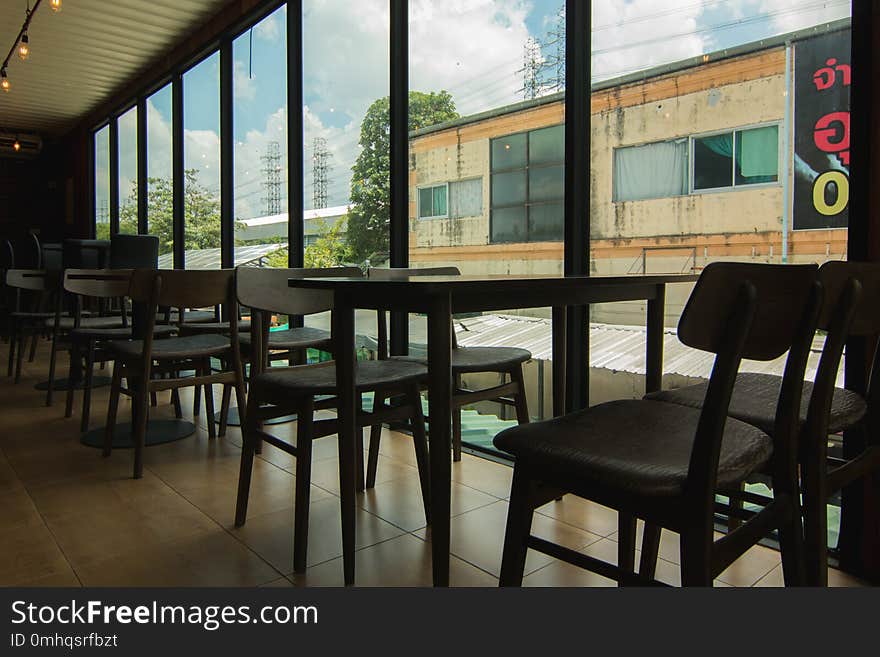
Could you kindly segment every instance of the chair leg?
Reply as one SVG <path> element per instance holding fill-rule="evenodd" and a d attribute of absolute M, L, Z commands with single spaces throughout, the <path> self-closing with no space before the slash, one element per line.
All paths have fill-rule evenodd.
<path fill-rule="evenodd" d="M 365 490 L 364 435 L 365 427 L 359 427 L 356 439 L 357 445 L 356 472 L 356 488 L 357 492 L 362 492 Z"/>
<path fill-rule="evenodd" d="M 196 417 L 200 414 L 201 406 L 201 385 L 197 385 L 194 389 L 193 396 L 193 416 Z M 196 372 L 198 375 L 198 368 Z"/>
<path fill-rule="evenodd" d="M 110 396 L 105 431 L 103 453 L 103 457 L 109 457 L 112 450 L 112 443 L 116 422 L 123 369 L 122 363 L 118 361 L 114 363 L 112 378 Z"/>
<path fill-rule="evenodd" d="M 28 358 L 28 362 L 30 363 L 34 362 L 35 358 L 36 351 L 36 347 L 39 336 L 39 331 L 33 331 L 31 338 L 31 343 L 30 350 Z"/>
<path fill-rule="evenodd" d="M 55 375 L 57 356 L 58 335 L 53 334 L 50 351 L 49 374 L 45 405 L 48 407 L 52 405 L 54 393 Z M 72 381 L 68 384 L 73 385 Z"/>
<path fill-rule="evenodd" d="M 8 356 L 7 377 L 13 377 L 16 351 L 16 346 L 18 339 L 18 320 L 13 319 L 10 326 L 9 349 Z"/>
<path fill-rule="evenodd" d="M 246 520 L 249 497 L 249 493 L 254 457 L 255 432 L 258 427 L 257 416 L 256 412 L 259 406 L 259 401 L 253 396 L 248 403 L 252 405 L 248 410 L 246 417 L 242 419 L 242 444 L 238 490 L 234 523 L 237 528 L 244 525 Z"/>
<path fill-rule="evenodd" d="M 518 424 L 528 423 L 530 420 L 522 366 L 523 365 L 519 365 L 510 372 L 511 380 L 517 384 L 517 393 L 513 396 Z"/>
<path fill-rule="evenodd" d="M 145 377 L 136 382 L 136 387 L 133 391 L 132 404 L 132 412 L 134 452 L 133 478 L 140 479 L 143 475 L 143 464 L 146 432 L 149 408 L 149 381 Z"/>
<path fill-rule="evenodd" d="M 654 579 L 656 574 L 656 568 L 659 550 L 662 528 L 656 525 L 650 524 L 646 522 L 644 525 L 639 570 L 639 574 L 650 579 Z"/>
<path fill-rule="evenodd" d="M 454 405 L 452 409 L 452 430 L 453 452 L 453 462 L 461 462 L 461 412 L 462 410 L 460 406 Z M 454 378 L 454 390 L 458 390 L 462 388 L 461 376 L 457 374 Z M 453 396 L 456 394 L 453 391 Z"/>
<path fill-rule="evenodd" d="M 413 440 L 419 476 L 425 515 L 427 524 L 431 523 L 430 506 L 430 466 L 424 416 L 422 411 L 420 391 L 417 385 L 409 390 L 407 394 L 408 402 L 413 408 L 412 419 L 412 426 Z"/>
<path fill-rule="evenodd" d="M 218 436 L 223 437 L 226 435 L 228 423 L 228 417 L 230 406 L 232 389 L 229 384 L 223 384 L 220 414 L 220 421 L 219 425 Z"/>
<path fill-rule="evenodd" d="M 728 528 L 728 533 L 735 531 L 742 523 L 741 519 L 733 515 L 729 515 L 727 524 Z M 737 510 L 742 511 L 744 507 L 744 500 L 740 498 L 737 499 L 733 498 L 729 498 L 728 503 L 732 511 L 733 510 Z M 745 492 L 746 482 L 740 482 L 736 488 L 741 492 Z"/>
<path fill-rule="evenodd" d="M 531 504 L 531 496 L 532 484 L 528 470 L 520 463 L 515 463 L 505 534 L 499 585 L 503 587 L 521 587 L 524 571 L 527 552 L 527 541 L 530 534 L 532 519 L 534 511 Z"/>
<path fill-rule="evenodd" d="M 90 339 L 88 343 L 85 367 L 85 373 L 83 389 L 83 396 L 81 426 L 81 432 L 87 432 L 90 420 L 90 408 L 93 380 L 93 376 L 95 353 L 95 341 Z"/>
<path fill-rule="evenodd" d="M 382 424 L 371 425 L 368 458 L 365 487 L 369 489 L 375 486 L 382 429 Z M 375 393 L 373 406 L 374 410 L 379 407 L 385 404 L 385 397 L 378 392 Z"/>
<path fill-rule="evenodd" d="M 634 514 L 620 510 L 618 513 L 618 568 L 630 573 L 634 573 L 635 563 L 635 550 L 637 519 Z M 619 587 L 625 585 L 618 582 Z"/>
<path fill-rule="evenodd" d="M 174 388 L 171 392 L 171 402 L 174 407 L 174 411 L 176 419 L 181 419 L 183 416 L 179 393 L 178 389 Z"/>
<path fill-rule="evenodd" d="M 297 427 L 296 471 L 295 478 L 294 541 L 294 572 L 299 573 L 305 572 L 307 563 L 307 557 L 310 501 L 310 489 L 314 411 L 314 401 L 313 397 L 308 397 L 298 410 Z"/>
<path fill-rule="evenodd" d="M 698 528 L 681 532 L 680 539 L 681 581 L 683 587 L 709 587 L 713 585 L 711 574 L 711 557 L 712 533 L 711 529 Z"/>
<path fill-rule="evenodd" d="M 14 383 L 20 383 L 23 360 L 23 354 L 27 344 L 27 331 L 22 331 L 19 337 Z"/>
<path fill-rule="evenodd" d="M 797 491 L 794 496 L 790 492 L 774 490 L 774 499 L 780 500 L 789 505 L 789 511 L 778 530 L 784 582 L 786 587 L 793 586 L 803 586 L 805 582 L 805 569 L 806 559 L 805 555 L 803 526 L 800 515 L 800 508 L 797 502 Z"/>
<path fill-rule="evenodd" d="M 78 342 L 72 342 L 69 352 L 68 382 L 76 379 L 77 375 L 77 370 L 81 365 L 82 359 Z M 75 392 L 75 386 L 69 384 L 67 387 L 65 403 L 65 418 L 70 418 L 72 415 Z"/>
<path fill-rule="evenodd" d="M 216 431 L 214 410 L 213 385 L 207 382 L 203 387 L 205 402 L 205 409 L 207 428 L 209 439 L 216 439 Z M 210 361 L 207 361 L 201 370 L 203 376 L 211 376 L 211 368 Z"/>

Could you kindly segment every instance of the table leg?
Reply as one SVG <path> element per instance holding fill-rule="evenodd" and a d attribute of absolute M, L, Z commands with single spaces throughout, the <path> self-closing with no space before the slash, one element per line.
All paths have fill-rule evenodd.
<path fill-rule="evenodd" d="M 428 314 L 429 409 L 430 426 L 429 443 L 431 489 L 431 529 L 433 580 L 434 586 L 449 586 L 451 467 L 451 409 L 452 387 L 451 356 L 452 341 L 451 326 L 451 299 L 448 294 L 432 300 Z"/>
<path fill-rule="evenodd" d="M 662 385 L 663 352 L 665 306 L 665 285 L 660 283 L 657 287 L 654 298 L 648 300 L 647 308 L 646 363 L 646 393 L 661 391 Z"/>
<path fill-rule="evenodd" d="M 564 415 L 566 408 L 565 397 L 566 365 L 566 333 L 567 311 L 566 306 L 552 307 L 552 374 L 553 416 L 558 417 Z"/>
<path fill-rule="evenodd" d="M 336 349 L 335 357 L 338 394 L 338 431 L 339 453 L 340 493 L 343 557 L 344 581 L 346 586 L 354 585 L 355 571 L 356 493 L 356 475 L 355 471 L 356 455 L 356 398 L 355 381 L 356 359 L 354 328 L 354 310 L 349 300 L 336 292 L 332 314 L 332 333 Z"/>

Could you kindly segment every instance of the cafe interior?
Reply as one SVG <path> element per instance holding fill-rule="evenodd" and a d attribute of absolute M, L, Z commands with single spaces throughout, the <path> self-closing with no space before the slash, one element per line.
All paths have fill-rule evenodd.
<path fill-rule="evenodd" d="M 7 0 L 0 9 L 0 103 L 0 350 L 5 368 L 0 377 L 0 585 L 39 587 L 343 587 L 869 586 L 880 582 L 880 202 L 880 124 L 873 81 L 880 73 L 880 2 L 773 3 L 744 17 L 726 17 L 724 3 L 582 1 L 296 0 Z M 598 83 L 634 89 L 651 76 L 654 110 L 640 137 L 624 137 L 685 158 L 681 189 L 665 207 L 682 224 L 694 208 L 739 207 L 749 222 L 765 209 L 748 194 L 779 204 L 766 250 L 695 240 L 685 267 L 646 245 L 629 271 L 597 266 L 598 239 L 628 249 L 628 241 L 595 222 L 597 115 L 611 125 L 635 100 L 604 108 L 591 101 Z M 731 73 L 753 98 L 725 134 L 683 136 L 668 126 L 687 93 L 709 109 L 722 106 L 729 81 L 703 74 L 700 88 L 669 90 L 658 82 L 717 61 L 733 71 L 745 44 L 846 19 L 852 69 L 829 69 L 845 87 L 845 159 L 836 147 L 825 175 L 806 162 L 791 91 L 800 43 L 748 57 L 777 59 L 783 111 L 769 153 L 761 87 L 746 69 Z M 461 170 L 472 155 L 463 135 L 485 150 L 485 169 L 429 183 L 411 141 L 437 124 L 448 129 L 444 166 Z M 799 250 L 786 216 L 799 213 L 798 181 L 811 173 L 817 242 L 843 235 L 844 254 Z M 597 335 L 623 335 L 623 328 L 599 312 L 627 307 L 636 348 L 597 344 Z M 528 121 L 554 92 L 558 143 Z M 491 219 L 483 246 L 455 247 L 478 211 Z M 637 212 L 651 241 L 651 197 L 614 201 L 614 213 Z M 412 262 L 417 229 L 445 234 L 450 246 L 420 247 L 427 260 Z M 624 376 L 623 358 L 637 361 L 627 385 L 603 389 L 605 378 Z M 685 358 L 706 363 L 699 376 L 675 377 Z M 531 248 L 556 254 L 552 267 L 531 266 Z M 480 318 L 509 328 L 503 333 L 470 331 Z M 248 239 L 248 228 L 271 225 L 272 239 Z M 667 170 L 630 163 L 628 170 L 660 178 Z M 345 208 L 340 220 L 322 218 L 333 205 Z"/>

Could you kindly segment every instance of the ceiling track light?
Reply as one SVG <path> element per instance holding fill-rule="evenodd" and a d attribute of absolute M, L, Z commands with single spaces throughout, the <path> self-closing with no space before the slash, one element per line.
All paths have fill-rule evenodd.
<path fill-rule="evenodd" d="M 0 88 L 5 92 L 10 92 L 11 85 L 7 75 L 7 71 L 10 61 L 16 52 L 21 60 L 26 60 L 30 53 L 30 46 L 29 42 L 28 29 L 35 14 L 44 0 L 36 0 L 31 10 L 29 2 L 26 11 L 26 18 L 10 50 L 0 66 Z M 62 5 L 62 0 L 48 0 L 49 5 L 53 12 L 60 12 Z"/>

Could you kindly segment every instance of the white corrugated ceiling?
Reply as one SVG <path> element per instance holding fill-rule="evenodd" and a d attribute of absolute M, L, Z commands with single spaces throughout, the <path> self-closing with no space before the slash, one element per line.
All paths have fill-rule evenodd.
<path fill-rule="evenodd" d="M 186 37 L 226 4 L 229 0 L 63 0 L 62 11 L 55 15 L 45 0 L 32 20 L 29 32 L 31 54 L 26 62 L 13 55 L 7 72 L 12 88 L 9 93 L 0 93 L 0 130 L 29 130 L 50 134 L 62 134 L 145 70 L 156 58 L 178 46 Z M 25 18 L 26 0 L 1 0 L 0 8 L 0 58 L 5 57 L 13 43 Z"/>

